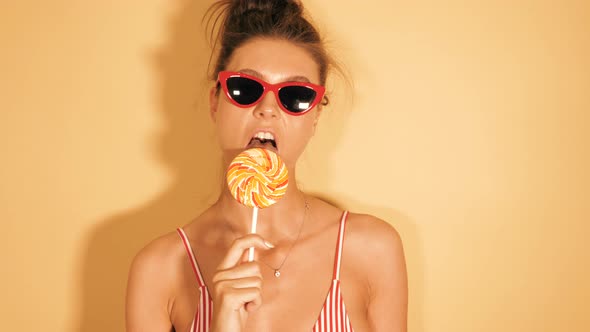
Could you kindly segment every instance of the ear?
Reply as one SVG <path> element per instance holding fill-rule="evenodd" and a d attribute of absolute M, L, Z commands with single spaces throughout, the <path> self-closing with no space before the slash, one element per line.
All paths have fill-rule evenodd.
<path fill-rule="evenodd" d="M 209 107 L 211 119 L 212 119 L 215 124 L 216 121 L 217 110 L 218 102 L 218 95 L 216 86 L 215 86 L 210 89 L 209 96 Z"/>

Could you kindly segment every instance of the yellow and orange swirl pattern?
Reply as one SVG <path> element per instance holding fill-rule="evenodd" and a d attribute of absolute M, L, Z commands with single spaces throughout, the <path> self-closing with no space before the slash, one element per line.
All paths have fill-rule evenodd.
<path fill-rule="evenodd" d="M 229 190 L 235 199 L 239 202 L 250 207 L 265 208 L 272 205 L 282 198 L 286 192 L 288 184 L 288 171 L 286 166 L 277 154 L 271 151 L 260 148 L 247 149 L 241 153 L 231 162 L 226 175 Z"/>

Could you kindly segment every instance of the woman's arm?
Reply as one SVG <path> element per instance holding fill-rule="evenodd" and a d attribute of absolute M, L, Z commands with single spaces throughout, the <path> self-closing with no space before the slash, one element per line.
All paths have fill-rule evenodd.
<path fill-rule="evenodd" d="M 370 296 L 368 307 L 368 318 L 370 331 L 407 332 L 407 310 L 408 296 L 406 267 L 402 242 L 400 236 L 393 227 L 381 220 L 374 218 L 373 222 L 372 237 L 368 248 L 371 265 L 369 280 Z"/>
<path fill-rule="evenodd" d="M 161 239 L 153 242 L 140 251 L 134 259 L 130 269 L 128 280 L 126 300 L 126 332 L 168 332 L 172 330 L 172 324 L 170 320 L 169 309 L 170 301 L 171 287 L 174 283 L 174 268 L 170 266 L 172 259 L 166 259 L 166 252 Z"/>

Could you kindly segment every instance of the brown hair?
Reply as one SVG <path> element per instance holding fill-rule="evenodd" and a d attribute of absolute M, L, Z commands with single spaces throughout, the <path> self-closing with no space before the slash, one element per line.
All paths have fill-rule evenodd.
<path fill-rule="evenodd" d="M 325 85 L 329 71 L 333 66 L 340 71 L 339 67 L 326 50 L 325 44 L 316 28 L 304 14 L 303 5 L 297 0 L 221 0 L 212 5 L 205 16 L 207 20 L 207 26 L 210 30 L 210 39 L 214 50 L 212 54 L 217 53 L 212 79 L 216 79 L 219 72 L 225 69 L 234 51 L 248 41 L 254 38 L 274 38 L 287 40 L 307 50 L 319 66 L 320 84 Z M 328 104 L 326 99 L 323 104 Z"/>

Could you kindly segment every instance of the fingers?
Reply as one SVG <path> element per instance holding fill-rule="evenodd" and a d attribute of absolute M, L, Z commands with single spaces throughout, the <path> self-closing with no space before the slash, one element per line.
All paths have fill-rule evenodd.
<path fill-rule="evenodd" d="M 262 275 L 259 264 L 255 262 L 250 262 L 241 264 L 230 269 L 222 270 L 217 271 L 213 278 L 213 283 L 215 283 L 224 280 L 229 280 L 245 278 L 253 277 L 258 278 L 262 281 Z"/>
<path fill-rule="evenodd" d="M 263 250 L 267 250 L 273 246 L 263 240 L 263 238 L 256 234 L 249 234 L 234 241 L 220 264 L 212 279 L 213 285 L 212 294 L 214 303 L 219 303 L 216 305 L 215 318 L 224 317 L 224 319 L 233 315 L 237 312 L 251 312 L 257 310 L 262 304 L 262 275 L 259 262 L 245 262 L 241 263 L 242 258 L 248 249 L 252 247 Z"/>
<path fill-rule="evenodd" d="M 262 290 L 262 278 L 258 276 L 253 276 L 235 279 L 222 279 L 214 281 L 213 288 L 213 295 L 215 299 L 221 299 L 220 307 L 230 308 L 235 311 L 246 304 L 246 310 L 251 311 L 256 310 L 262 303 L 261 288 Z"/>
<path fill-rule="evenodd" d="M 262 298 L 261 293 L 259 288 L 243 288 L 241 289 L 233 289 L 229 295 L 222 297 L 223 304 L 222 302 L 221 306 L 223 307 L 227 306 L 235 311 L 244 306 L 245 304 L 247 312 L 252 312 L 259 308 L 262 304 Z"/>
<path fill-rule="evenodd" d="M 255 290 L 260 293 L 262 284 L 262 279 L 257 277 L 249 277 L 247 278 L 236 279 L 230 280 L 225 280 L 219 281 L 214 284 L 215 293 L 221 295 L 226 295 L 229 293 L 239 292 L 245 289 Z"/>
<path fill-rule="evenodd" d="M 242 256 L 245 250 L 251 247 L 258 248 L 258 249 L 267 250 L 273 247 L 271 244 L 263 240 L 263 238 L 257 234 L 249 234 L 235 240 L 229 250 L 227 254 L 224 258 L 217 269 L 221 270 L 225 270 L 231 268 L 235 266 L 239 263 Z"/>

